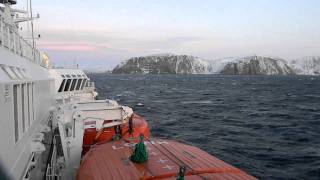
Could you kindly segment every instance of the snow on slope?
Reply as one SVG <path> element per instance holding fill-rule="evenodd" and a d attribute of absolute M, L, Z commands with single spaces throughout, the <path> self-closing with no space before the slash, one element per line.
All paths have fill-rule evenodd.
<path fill-rule="evenodd" d="M 320 57 L 312 56 L 308 56 L 310 57 L 304 57 L 300 59 L 297 59 L 288 61 L 288 65 L 298 74 L 305 75 L 320 75 Z"/>
<path fill-rule="evenodd" d="M 183 55 L 163 54 L 158 55 L 154 55 L 139 57 L 134 57 L 127 60 L 119 65 L 113 69 L 113 73 L 128 74 L 136 74 L 134 73 L 143 74 L 205 74 L 209 73 L 209 69 L 210 63 L 198 57 Z"/>
<path fill-rule="evenodd" d="M 211 73 L 215 74 L 246 75 L 275 75 L 279 74 L 283 75 L 288 74 L 294 74 L 293 70 L 289 67 L 283 59 L 275 58 L 271 57 L 255 56 L 247 56 L 245 57 L 232 57 L 211 61 Z"/>
<path fill-rule="evenodd" d="M 306 57 L 301 59 L 288 61 L 279 58 L 253 55 L 254 56 L 236 57 L 231 57 L 213 60 L 205 60 L 198 57 L 185 55 L 163 54 L 154 55 L 139 57 L 134 57 L 127 60 L 118 65 L 113 71 L 113 73 L 130 74 L 134 73 L 151 74 L 219 74 L 242 75 L 283 75 L 292 74 L 315 75 L 320 75 L 320 57 Z"/>

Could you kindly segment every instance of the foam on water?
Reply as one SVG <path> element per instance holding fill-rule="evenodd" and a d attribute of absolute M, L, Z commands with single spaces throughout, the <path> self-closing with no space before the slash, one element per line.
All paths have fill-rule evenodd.
<path fill-rule="evenodd" d="M 208 100 L 201 100 L 197 101 L 182 101 L 179 103 L 184 104 L 209 104 L 214 103 L 212 101 Z"/>

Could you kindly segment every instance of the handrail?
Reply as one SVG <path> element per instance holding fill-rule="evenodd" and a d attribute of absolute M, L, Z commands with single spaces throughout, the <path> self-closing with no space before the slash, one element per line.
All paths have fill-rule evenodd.
<path fill-rule="evenodd" d="M 29 60 L 30 61 L 39 65 L 44 66 L 42 63 L 40 53 L 41 52 L 37 49 L 32 47 L 32 45 L 24 39 L 19 34 L 16 30 L 17 28 L 5 22 L 4 18 L 0 16 L 0 47 L 8 49 L 9 51 Z"/>

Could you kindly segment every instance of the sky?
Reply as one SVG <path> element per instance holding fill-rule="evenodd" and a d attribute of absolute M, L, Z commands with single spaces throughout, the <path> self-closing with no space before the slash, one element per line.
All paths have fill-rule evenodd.
<path fill-rule="evenodd" d="M 293 59 L 305 56 L 316 56 L 320 54 L 320 0 L 186 0 L 98 0 L 94 1 L 82 0 L 33 0 L 33 13 L 40 13 L 40 19 L 35 21 L 35 32 L 42 35 L 37 42 L 37 47 L 46 52 L 56 66 L 69 66 L 77 63 L 81 68 L 105 70 L 112 68 L 120 62 L 134 56 L 168 53 L 193 55 L 208 59 L 215 59 L 234 56 L 244 56 L 253 54 L 280 57 L 288 59 Z M 20 0 L 18 7 L 25 8 L 27 0 Z"/>

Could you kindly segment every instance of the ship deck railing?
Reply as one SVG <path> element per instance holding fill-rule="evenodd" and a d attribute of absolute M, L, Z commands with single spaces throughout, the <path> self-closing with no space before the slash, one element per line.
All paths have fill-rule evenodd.
<path fill-rule="evenodd" d="M 21 37 L 17 31 L 16 32 L 17 27 L 15 27 L 6 22 L 5 22 L 4 18 L 0 16 L 0 47 L 3 48 L 7 49 L 13 53 L 17 55 L 27 59 L 34 63 L 41 65 L 41 58 L 40 51 L 35 48 L 27 41 Z"/>
<path fill-rule="evenodd" d="M 59 169 L 57 169 L 57 160 L 58 156 L 56 142 L 57 135 L 54 135 L 53 142 L 53 147 L 52 152 L 51 159 L 49 164 L 47 164 L 46 174 L 46 178 L 44 179 L 49 180 L 59 180 L 61 177 L 62 176 L 58 173 Z"/>

